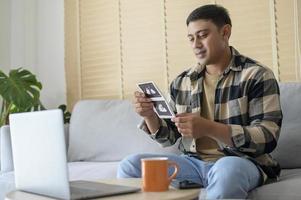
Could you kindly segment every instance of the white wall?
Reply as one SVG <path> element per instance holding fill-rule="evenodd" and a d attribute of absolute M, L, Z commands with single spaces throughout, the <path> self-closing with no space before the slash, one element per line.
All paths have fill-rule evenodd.
<path fill-rule="evenodd" d="M 0 69 L 6 72 L 9 70 L 10 66 L 10 0 L 0 0 Z"/>
<path fill-rule="evenodd" d="M 64 0 L 37 0 L 37 16 L 38 16 L 36 25 L 37 29 L 36 36 L 36 43 L 37 47 L 36 58 L 36 70 L 42 82 L 44 87 L 42 91 L 42 99 L 44 103 L 47 107 L 56 107 L 60 104 L 66 104 L 66 86 L 65 81 L 64 58 Z"/>
<path fill-rule="evenodd" d="M 41 102 L 48 108 L 55 108 L 61 104 L 66 103 L 66 88 L 65 81 L 64 58 L 64 0 L 0 0 L 5 2 L 6 6 L 10 4 L 11 9 L 9 27 L 10 25 L 10 59 L 9 68 L 14 68 L 23 67 L 29 70 L 36 75 L 38 79 L 42 82 L 43 88 L 41 94 Z M 4 14 L 9 16 L 9 13 Z"/>
<path fill-rule="evenodd" d="M 9 71 L 10 65 L 10 9 L 11 5 L 10 4 L 10 0 L 0 0 L 0 69 L 6 73 Z M 0 98 L 0 110 L 2 106 L 2 101 Z"/>

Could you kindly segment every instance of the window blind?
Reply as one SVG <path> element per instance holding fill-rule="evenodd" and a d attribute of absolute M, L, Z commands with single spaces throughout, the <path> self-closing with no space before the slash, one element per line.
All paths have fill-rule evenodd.
<path fill-rule="evenodd" d="M 80 70 L 79 51 L 80 53 L 79 45 L 79 41 L 78 39 L 79 35 L 78 6 L 78 1 L 70 0 L 65 0 L 65 58 L 65 70 L 66 82 L 67 102 L 68 108 L 72 108 L 76 102 L 81 98 L 81 89 Z"/>
<path fill-rule="evenodd" d="M 191 47 L 187 38 L 187 34 L 186 19 L 192 10 L 202 5 L 213 3 L 215 1 L 205 0 L 192 0 L 188 1 L 176 0 L 166 0 L 165 10 L 166 26 L 166 35 L 167 57 L 168 81 L 169 83 L 178 75 L 185 70 L 195 65 L 197 61 L 194 56 Z"/>
<path fill-rule="evenodd" d="M 166 94 L 170 82 L 182 71 L 196 64 L 196 60 L 187 39 L 187 29 L 185 21 L 190 12 L 201 5 L 213 3 L 220 4 L 228 9 L 233 22 L 233 26 L 230 44 L 237 48 L 241 53 L 257 60 L 272 69 L 280 81 L 300 81 L 301 71 L 300 61 L 301 41 L 301 3 L 297 0 L 288 1 L 284 0 L 246 0 L 242 1 L 232 0 L 155 0 L 151 1 L 143 0 L 65 0 L 65 16 L 66 74 L 68 105 L 72 107 L 77 100 L 91 98 L 102 98 L 127 99 L 132 98 L 133 93 L 136 89 L 136 83 L 150 80 L 155 81 L 161 90 Z"/>
<path fill-rule="evenodd" d="M 122 60 L 122 75 L 124 98 L 132 98 L 134 91 L 138 90 L 136 85 L 138 82 L 149 81 L 154 81 L 162 91 L 165 91 L 166 85 L 166 70 L 165 59 L 164 36 L 163 1 L 121 0 L 120 3 L 120 13 Z"/>
<path fill-rule="evenodd" d="M 282 0 L 277 0 L 275 3 L 276 27 L 276 31 L 278 44 L 279 66 L 280 80 L 285 82 L 290 81 L 296 81 L 300 78 L 299 75 L 300 66 L 298 66 L 297 53 L 298 39 L 297 41 L 298 33 L 296 24 L 298 17 L 294 11 L 294 0 L 290 1 Z"/>
<path fill-rule="evenodd" d="M 121 97 L 121 81 L 120 64 L 121 60 L 120 55 L 120 46 L 119 11 L 119 5 L 117 0 L 80 0 L 79 3 L 80 47 L 80 57 L 81 79 L 82 98 L 86 99 L 95 98 L 115 99 Z"/>
<path fill-rule="evenodd" d="M 268 0 L 263 1 L 261 0 L 246 0 L 242 1 L 228 0 L 217 0 L 216 3 L 222 5 L 228 9 L 232 22 L 232 34 L 230 38 L 230 45 L 234 46 L 239 52 L 260 62 L 273 70 L 273 51 L 271 33 L 272 35 L 271 22 L 271 15 L 270 4 Z M 278 70 L 275 68 L 274 72 Z"/>

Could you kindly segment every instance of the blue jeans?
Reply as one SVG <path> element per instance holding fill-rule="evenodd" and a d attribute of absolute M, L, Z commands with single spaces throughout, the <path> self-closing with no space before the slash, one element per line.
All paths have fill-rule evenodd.
<path fill-rule="evenodd" d="M 221 158 L 214 163 L 212 162 L 207 162 L 185 155 L 169 155 L 147 154 L 135 154 L 127 157 L 122 160 L 119 166 L 117 174 L 117 178 L 137 178 L 141 177 L 141 158 L 154 157 L 168 157 L 168 159 L 174 161 L 179 165 L 180 169 L 175 179 L 184 180 L 190 180 L 202 184 L 206 190 L 206 199 L 238 198 L 243 199 L 247 197 L 249 191 L 260 185 L 261 173 L 256 166 L 249 160 L 239 157 L 229 156 Z M 171 175 L 174 169 L 169 169 L 169 174 Z M 199 196 L 204 198 L 203 194 Z"/>

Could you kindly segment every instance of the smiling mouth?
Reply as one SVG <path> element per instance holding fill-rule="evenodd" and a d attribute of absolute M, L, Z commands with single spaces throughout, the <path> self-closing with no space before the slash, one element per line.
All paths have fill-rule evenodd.
<path fill-rule="evenodd" d="M 197 56 L 202 58 L 205 57 L 206 51 L 207 50 L 198 50 L 200 51 L 196 51 L 195 54 Z"/>

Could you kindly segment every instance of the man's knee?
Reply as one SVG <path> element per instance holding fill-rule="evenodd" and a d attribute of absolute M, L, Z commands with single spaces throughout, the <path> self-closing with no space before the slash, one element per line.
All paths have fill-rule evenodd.
<path fill-rule="evenodd" d="M 134 154 L 126 157 L 120 162 L 117 172 L 117 177 L 120 178 L 136 178 L 141 177 L 141 158 L 144 156 L 140 154 Z"/>
<path fill-rule="evenodd" d="M 235 175 L 242 174 L 240 175 L 246 174 L 245 171 L 247 169 L 251 166 L 250 165 L 254 166 L 255 169 L 257 167 L 250 161 L 246 159 L 234 156 L 228 156 L 220 159 L 213 165 L 208 174 L 208 176 L 209 176 L 215 175 L 227 178 L 226 177 L 232 177 Z"/>
<path fill-rule="evenodd" d="M 215 163 L 210 170 L 208 174 L 208 178 L 207 197 L 216 199 L 221 198 L 245 198 L 247 195 L 249 190 L 252 186 L 249 180 L 251 178 L 249 174 L 257 174 L 253 178 L 259 178 L 259 172 L 256 166 L 248 160 L 238 157 L 229 156 L 222 158 Z M 248 173 L 248 170 L 254 170 L 254 173 Z"/>

